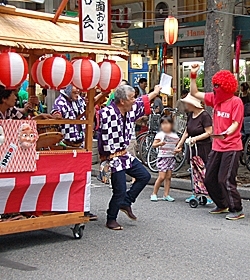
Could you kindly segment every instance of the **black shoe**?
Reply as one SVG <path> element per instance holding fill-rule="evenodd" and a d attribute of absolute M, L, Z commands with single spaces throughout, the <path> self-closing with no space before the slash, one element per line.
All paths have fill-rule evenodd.
<path fill-rule="evenodd" d="M 131 220 L 137 220 L 137 217 L 133 214 L 131 206 L 121 206 L 120 209 L 120 211 L 124 212 Z"/>
<path fill-rule="evenodd" d="M 108 220 L 106 224 L 106 227 L 112 230 L 123 230 L 123 227 L 120 225 L 114 220 Z"/>
<path fill-rule="evenodd" d="M 90 221 L 97 221 L 98 219 L 97 215 L 93 214 L 88 211 L 89 212 L 84 212 L 84 216 L 88 217 Z"/>

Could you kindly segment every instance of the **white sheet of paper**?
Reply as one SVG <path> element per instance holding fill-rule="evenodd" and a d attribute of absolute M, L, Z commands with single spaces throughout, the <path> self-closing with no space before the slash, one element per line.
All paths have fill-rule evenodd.
<path fill-rule="evenodd" d="M 161 92 L 168 95 L 171 95 L 171 86 L 172 76 L 168 75 L 164 73 L 162 73 L 161 75 L 160 84 L 161 88 L 162 86 Z"/>

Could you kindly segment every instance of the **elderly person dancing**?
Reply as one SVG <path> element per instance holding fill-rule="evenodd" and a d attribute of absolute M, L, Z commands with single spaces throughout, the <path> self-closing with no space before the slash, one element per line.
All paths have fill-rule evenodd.
<path fill-rule="evenodd" d="M 137 119 L 146 114 L 150 114 L 150 101 L 158 95 L 160 91 L 160 87 L 156 86 L 153 92 L 148 95 L 145 95 L 135 100 L 135 90 L 131 87 L 127 85 L 123 85 L 118 87 L 115 92 L 115 98 L 113 103 L 109 106 L 104 108 L 100 113 L 99 143 L 98 143 L 100 156 L 103 161 L 108 159 L 111 169 L 111 179 L 113 194 L 109 203 L 109 207 L 107 211 L 107 221 L 106 225 L 109 229 L 116 230 L 122 230 L 123 228 L 116 221 L 119 210 L 123 211 L 130 219 L 135 220 L 137 219 L 132 211 L 131 204 L 134 203 L 139 194 L 144 188 L 150 179 L 150 175 L 147 170 L 143 167 L 141 163 L 126 150 L 132 137 L 134 124 Z M 135 181 L 131 187 L 127 192 L 126 179 L 126 173 L 135 179 Z"/>
<path fill-rule="evenodd" d="M 234 95 L 237 89 L 238 84 L 233 74 L 227 70 L 223 70 L 216 73 L 212 78 L 213 88 L 213 92 L 207 93 L 198 92 L 196 81 L 197 72 L 199 69 L 199 65 L 193 65 L 191 71 L 191 94 L 195 97 L 202 101 L 205 101 L 205 104 L 214 108 L 213 120 L 214 138 L 215 138 L 212 145 L 212 150 L 209 156 L 206 168 L 205 184 L 209 194 L 215 203 L 217 207 L 210 211 L 211 214 L 215 214 L 230 213 L 226 215 L 226 219 L 231 220 L 237 220 L 245 217 L 242 211 L 242 204 L 240 195 L 237 189 L 236 177 L 239 165 L 239 160 L 242 148 L 241 131 L 244 111 L 243 104 L 240 98 Z"/>

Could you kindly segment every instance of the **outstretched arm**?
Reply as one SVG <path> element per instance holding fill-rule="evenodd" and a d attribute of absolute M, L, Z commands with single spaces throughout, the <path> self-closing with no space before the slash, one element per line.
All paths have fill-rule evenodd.
<path fill-rule="evenodd" d="M 154 91 L 148 94 L 148 97 L 150 101 L 159 95 L 161 88 L 161 86 L 157 85 L 154 87 Z"/>
<path fill-rule="evenodd" d="M 204 101 L 205 95 L 205 93 L 201 92 L 199 92 L 197 87 L 196 80 L 197 73 L 199 69 L 200 68 L 198 64 L 195 64 L 191 66 L 191 73 L 190 77 L 191 81 L 190 86 L 190 91 L 191 95 L 202 101 Z"/>

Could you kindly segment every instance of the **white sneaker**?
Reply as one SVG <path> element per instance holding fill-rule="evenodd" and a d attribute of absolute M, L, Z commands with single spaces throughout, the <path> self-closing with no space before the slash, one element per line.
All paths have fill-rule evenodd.
<path fill-rule="evenodd" d="M 157 202 L 158 200 L 157 195 L 151 195 L 151 201 L 153 202 Z"/>

